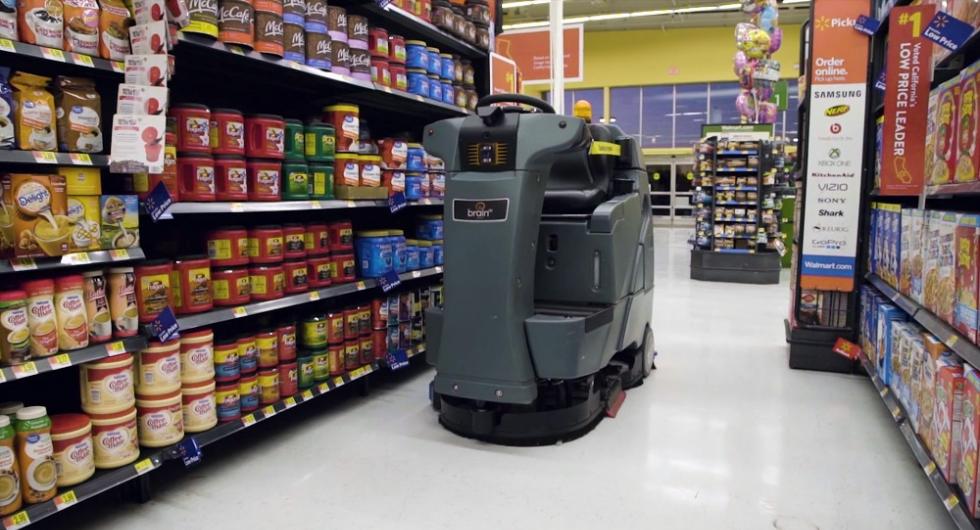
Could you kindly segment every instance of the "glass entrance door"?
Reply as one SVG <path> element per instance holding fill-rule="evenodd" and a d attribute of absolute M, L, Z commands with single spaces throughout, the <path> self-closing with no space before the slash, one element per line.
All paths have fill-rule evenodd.
<path fill-rule="evenodd" d="M 659 226 L 694 226 L 692 201 L 693 189 L 693 158 L 689 155 L 683 156 L 651 156 L 646 159 L 647 172 L 650 178 L 654 223 Z"/>

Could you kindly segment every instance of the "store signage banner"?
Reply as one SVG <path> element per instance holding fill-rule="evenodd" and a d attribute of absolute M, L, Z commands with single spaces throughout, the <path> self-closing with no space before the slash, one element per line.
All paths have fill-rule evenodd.
<path fill-rule="evenodd" d="M 815 0 L 813 6 L 813 34 L 812 39 L 810 99 L 804 218 L 801 234 L 800 284 L 802 288 L 845 292 L 854 290 L 858 247 L 866 104 L 868 81 L 868 60 L 869 38 L 852 28 L 860 15 L 869 16 L 870 2 L 850 0 Z"/>
<path fill-rule="evenodd" d="M 951 51 L 956 51 L 966 42 L 973 33 L 974 29 L 972 25 L 944 12 L 939 12 L 929 21 L 924 31 L 924 36 Z"/>
<path fill-rule="evenodd" d="M 496 37 L 496 51 L 515 62 L 518 70 L 522 73 L 523 84 L 544 83 L 551 83 L 550 31 L 547 27 L 523 30 L 513 30 L 502 33 Z M 565 82 L 579 82 L 583 80 L 584 70 L 584 24 L 564 25 Z"/>
<path fill-rule="evenodd" d="M 925 140 L 933 44 L 922 35 L 922 21 L 929 20 L 935 12 L 935 5 L 921 5 L 894 8 L 890 18 L 887 51 L 887 64 L 891 65 L 887 73 L 883 115 L 889 117 L 884 121 L 882 139 L 882 156 L 880 194 L 885 195 L 919 195 L 924 185 Z"/>
<path fill-rule="evenodd" d="M 520 92 L 517 83 L 518 71 L 516 63 L 512 60 L 496 53 L 490 52 L 490 59 L 491 94 L 514 94 Z"/>

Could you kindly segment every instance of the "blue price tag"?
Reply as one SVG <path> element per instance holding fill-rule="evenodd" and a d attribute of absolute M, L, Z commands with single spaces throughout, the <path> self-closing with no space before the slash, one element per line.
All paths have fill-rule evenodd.
<path fill-rule="evenodd" d="M 153 221 L 157 221 L 167 210 L 173 202 L 172 198 L 164 183 L 160 181 L 157 185 L 144 200 L 144 205 L 145 209 Z"/>
<path fill-rule="evenodd" d="M 388 197 L 388 204 L 390 212 L 394 213 L 406 207 L 407 205 L 407 201 L 405 196 L 403 192 L 395 192 Z"/>
<path fill-rule="evenodd" d="M 407 354 L 405 350 L 399 349 L 395 351 L 386 353 L 386 360 L 391 370 L 395 370 L 403 368 L 409 365 Z"/>
<path fill-rule="evenodd" d="M 864 15 L 859 15 L 853 26 L 855 30 L 866 34 L 870 36 L 875 34 L 882 23 L 878 20 Z"/>
<path fill-rule="evenodd" d="M 886 72 L 883 68 L 881 72 L 874 84 L 875 88 L 882 91 L 886 90 Z"/>
<path fill-rule="evenodd" d="M 386 293 L 399 286 L 401 282 L 398 273 L 394 271 L 388 271 L 387 273 L 378 279 L 380 285 L 383 292 Z"/>
<path fill-rule="evenodd" d="M 201 456 L 199 445 L 194 437 L 187 437 L 177 446 L 177 452 L 181 457 L 185 466 L 188 467 L 200 462 Z"/>
<path fill-rule="evenodd" d="M 923 32 L 923 36 L 952 51 L 955 51 L 965 43 L 973 33 L 974 29 L 972 25 L 956 18 L 944 12 L 939 11 L 928 24 Z"/>
<path fill-rule="evenodd" d="M 380 8 L 386 8 L 391 2 L 391 0 L 377 0 L 377 3 Z"/>
<path fill-rule="evenodd" d="M 153 336 L 164 342 L 173 338 L 179 336 L 179 326 L 172 309 L 168 306 L 161 312 L 155 320 L 146 325 L 146 330 Z"/>

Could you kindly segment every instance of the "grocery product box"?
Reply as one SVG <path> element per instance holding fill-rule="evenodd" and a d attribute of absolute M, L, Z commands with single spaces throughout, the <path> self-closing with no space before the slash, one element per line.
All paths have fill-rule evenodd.
<path fill-rule="evenodd" d="M 100 198 L 99 207 L 101 227 L 101 246 L 106 249 L 114 249 L 135 247 L 139 246 L 139 215 L 138 198 L 134 195 L 102 195 Z"/>
<path fill-rule="evenodd" d="M 888 261 L 887 265 L 888 273 L 888 283 L 897 289 L 899 285 L 901 245 L 901 205 L 897 204 L 890 204 L 887 206 L 889 225 L 888 251 Z"/>
<path fill-rule="evenodd" d="M 939 88 L 930 91 L 929 96 L 927 112 L 924 158 L 924 175 L 926 183 L 932 184 L 936 154 L 935 143 L 937 127 L 937 113 L 939 97 Z"/>
<path fill-rule="evenodd" d="M 978 236 L 980 236 L 980 216 L 963 214 L 960 218 L 955 234 L 955 240 L 956 258 L 954 327 L 971 341 L 977 343 L 977 330 L 978 326 L 977 317 L 978 281 L 977 259 L 978 245 Z"/>
<path fill-rule="evenodd" d="M 907 401 L 905 398 L 906 394 L 906 386 L 903 371 L 903 365 L 908 362 L 909 348 L 909 330 L 907 322 L 894 322 L 891 326 L 891 339 L 892 351 L 890 357 L 890 364 L 889 368 L 890 376 L 888 385 L 892 390 L 894 394 L 902 405 L 906 407 Z"/>
<path fill-rule="evenodd" d="M 924 260 L 922 305 L 936 314 L 940 264 L 940 236 L 943 211 L 928 211 L 926 225 L 924 229 L 925 255 Z"/>
<path fill-rule="evenodd" d="M 978 465 L 980 441 L 980 377 L 975 369 L 965 364 L 963 378 L 962 407 L 962 424 L 960 436 L 961 453 L 959 463 L 956 469 L 956 481 L 963 493 L 966 507 L 972 517 L 976 517 L 980 511 L 980 498 L 977 494 Z"/>
<path fill-rule="evenodd" d="M 906 407 L 909 417 L 909 422 L 915 431 L 919 423 L 922 410 L 920 398 L 921 396 L 921 374 L 923 367 L 929 360 L 929 356 L 925 349 L 920 329 L 915 329 L 910 341 L 910 362 L 908 378 L 908 403 Z"/>
<path fill-rule="evenodd" d="M 933 357 L 927 346 L 926 357 L 920 367 L 917 401 L 919 405 L 920 412 L 913 426 L 916 433 L 918 433 L 931 452 L 932 444 L 932 421 L 935 404 L 935 384 L 938 357 Z M 923 334 L 923 341 L 928 342 L 928 334 Z"/>
<path fill-rule="evenodd" d="M 956 483 L 955 470 L 959 462 L 961 443 L 963 375 L 963 367 L 957 359 L 945 357 L 938 361 L 937 366 L 935 389 L 935 403 L 932 424 L 932 432 L 933 444 L 931 453 L 944 478 L 951 483 Z"/>
<path fill-rule="evenodd" d="M 12 241 L 14 255 L 20 257 L 61 256 L 69 251 L 69 243 L 72 227 L 67 214 L 66 179 L 60 175 L 6 174 L 1 177 L 4 181 L 4 208 L 12 218 L 8 235 Z"/>
<path fill-rule="evenodd" d="M 933 140 L 934 144 L 934 152 L 932 173 L 930 184 L 945 184 L 951 182 L 956 169 L 957 145 L 957 127 L 956 118 L 960 92 L 959 78 L 955 77 L 937 87 L 938 95 L 935 111 L 936 128 Z"/>
<path fill-rule="evenodd" d="M 911 263 L 913 246 L 912 241 L 913 237 L 911 209 L 906 208 L 901 210 L 901 228 L 900 267 L 901 273 L 899 277 L 898 289 L 902 294 L 909 295 L 911 288 Z"/>
<path fill-rule="evenodd" d="M 102 249 L 100 215 L 100 196 L 69 195 L 67 202 L 67 215 L 72 226 L 71 236 L 69 240 L 69 247 L 72 252 Z"/>
<path fill-rule="evenodd" d="M 980 125 L 980 113 L 977 108 L 978 84 L 980 84 L 980 62 L 975 62 L 960 72 L 960 92 L 957 113 L 957 151 L 956 166 L 954 178 L 955 182 L 969 182 L 977 180 L 977 171 L 980 166 L 980 144 L 978 144 L 978 125 Z M 978 4 L 972 0 L 970 4 Z"/>
<path fill-rule="evenodd" d="M 877 235 L 878 225 L 877 227 L 878 215 L 877 202 L 870 202 L 869 219 L 868 246 L 869 251 L 867 254 L 866 269 L 876 275 L 877 273 L 877 267 L 876 263 L 877 253 L 877 243 L 878 245 Z"/>
<path fill-rule="evenodd" d="M 904 311 L 890 304 L 882 304 L 878 306 L 877 339 L 877 343 L 876 347 L 877 355 L 876 365 L 879 375 L 884 385 L 890 385 L 892 375 L 893 334 L 892 327 L 895 322 L 905 320 L 906 317 Z"/>
<path fill-rule="evenodd" d="M 935 314 L 951 325 L 956 325 L 954 319 L 956 303 L 955 297 L 956 283 L 956 260 L 957 256 L 956 241 L 956 231 L 959 224 L 960 213 L 947 212 L 942 215 L 939 233 L 939 252 L 938 291 L 936 295 L 936 305 Z"/>
<path fill-rule="evenodd" d="M 907 239 L 909 248 L 903 247 L 902 252 L 909 257 L 907 265 L 903 263 L 903 275 L 907 275 L 909 283 L 909 290 L 906 294 L 914 300 L 921 302 L 922 297 L 923 261 L 924 252 L 923 235 L 925 224 L 924 211 L 916 209 L 903 210 L 903 215 L 907 213 L 909 220 L 909 229 L 910 233 Z"/>

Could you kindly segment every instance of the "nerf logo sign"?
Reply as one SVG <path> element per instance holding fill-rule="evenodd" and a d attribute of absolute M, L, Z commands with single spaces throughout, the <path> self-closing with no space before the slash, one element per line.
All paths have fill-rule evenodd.
<path fill-rule="evenodd" d="M 850 109 L 850 105 L 842 104 L 830 107 L 825 110 L 825 116 L 829 117 L 833 117 L 840 116 L 847 113 Z"/>
<path fill-rule="evenodd" d="M 479 199 L 475 200 L 467 199 L 453 199 L 453 220 L 464 222 L 501 222 L 506 221 L 508 213 L 509 199 L 504 198 L 500 199 Z"/>

